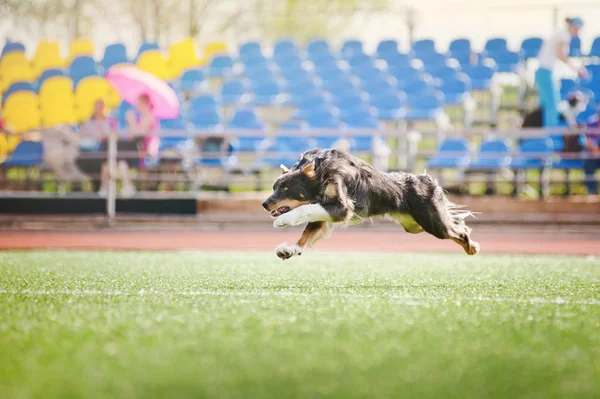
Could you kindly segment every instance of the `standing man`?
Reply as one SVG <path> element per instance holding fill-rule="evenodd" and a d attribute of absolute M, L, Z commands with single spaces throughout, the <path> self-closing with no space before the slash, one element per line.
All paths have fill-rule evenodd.
<path fill-rule="evenodd" d="M 583 20 L 577 16 L 577 18 L 566 18 L 566 29 L 560 30 L 554 33 L 543 45 L 538 56 L 539 68 L 536 72 L 535 79 L 541 106 L 543 111 L 543 123 L 544 127 L 558 126 L 559 116 L 558 105 L 560 101 L 560 92 L 559 83 L 555 73 L 556 67 L 560 60 L 575 71 L 581 77 L 587 77 L 587 70 L 583 67 L 579 68 L 568 59 L 571 38 L 578 36 L 579 31 L 583 26 Z"/>

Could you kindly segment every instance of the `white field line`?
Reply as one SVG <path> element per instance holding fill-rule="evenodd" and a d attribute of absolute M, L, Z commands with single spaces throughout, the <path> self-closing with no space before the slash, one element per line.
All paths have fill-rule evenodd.
<path fill-rule="evenodd" d="M 145 295 L 156 296 L 168 296 L 172 295 L 181 296 L 231 297 L 313 297 L 336 298 L 346 298 L 350 299 L 361 298 L 392 300 L 396 303 L 411 305 L 424 305 L 428 302 L 443 302 L 459 305 L 463 302 L 482 302 L 528 304 L 584 305 L 600 306 L 600 299 L 582 299 L 574 300 L 562 298 L 540 298 L 534 297 L 526 298 L 492 297 L 477 296 L 473 297 L 458 296 L 458 297 L 401 295 L 394 294 L 386 295 L 316 292 L 309 293 L 305 292 L 281 291 L 210 291 L 206 290 L 174 292 L 167 292 L 142 290 L 135 292 L 113 290 L 106 291 L 96 290 L 7 290 L 0 289 L 0 295 L 56 296 L 60 295 L 75 296 L 141 296 Z"/>

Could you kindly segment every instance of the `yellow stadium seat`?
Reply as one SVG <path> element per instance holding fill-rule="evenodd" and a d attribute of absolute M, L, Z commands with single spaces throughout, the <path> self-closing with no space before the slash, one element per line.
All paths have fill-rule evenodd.
<path fill-rule="evenodd" d="M 17 64 L 12 65 L 0 70 L 0 74 L 1 78 L 2 86 L 0 86 L 0 91 L 5 92 L 11 84 L 19 81 L 32 82 L 35 80 L 34 72 L 30 65 L 27 62 L 26 64 L 16 65 Z"/>
<path fill-rule="evenodd" d="M 57 98 L 72 97 L 73 93 L 73 84 L 71 79 L 67 77 L 61 76 L 57 76 L 45 80 L 39 90 L 39 94 L 40 104 L 43 106 L 48 103 L 55 102 Z"/>
<path fill-rule="evenodd" d="M 60 50 L 58 42 L 43 41 L 38 44 L 33 58 L 31 62 L 36 76 L 37 77 L 45 70 L 53 68 L 64 68 L 65 62 L 60 55 Z"/>
<path fill-rule="evenodd" d="M 22 133 L 32 129 L 36 129 L 40 127 L 40 114 L 38 98 L 34 93 L 28 92 L 17 92 L 10 96 L 7 100 L 3 108 L 3 113 L 7 125 L 11 127 L 17 133 Z"/>
<path fill-rule="evenodd" d="M 213 58 L 213 56 L 222 54 L 227 53 L 227 45 L 223 42 L 212 42 L 214 43 L 210 43 L 205 47 L 204 54 L 204 59 L 209 60 Z"/>
<path fill-rule="evenodd" d="M 17 146 L 21 141 L 21 136 L 17 134 L 11 134 L 7 136 L 7 147 L 8 153 L 10 153 L 14 151 Z"/>
<path fill-rule="evenodd" d="M 120 98 L 114 89 L 109 84 L 105 78 L 99 77 L 88 77 L 79 82 L 75 91 L 75 96 L 76 116 L 78 121 L 82 122 L 88 120 L 91 116 L 93 111 L 94 103 L 100 99 L 105 101 L 106 106 L 109 110 L 117 106 L 120 102 Z"/>
<path fill-rule="evenodd" d="M 0 61 L 0 72 L 11 67 L 16 66 L 25 65 L 29 65 L 29 62 L 26 57 L 25 53 L 19 52 L 10 52 L 3 55 Z"/>
<path fill-rule="evenodd" d="M 3 162 L 6 157 L 8 153 L 8 143 L 7 138 L 5 134 L 0 133 L 0 163 Z"/>
<path fill-rule="evenodd" d="M 169 60 L 176 76 L 178 76 L 186 69 L 200 66 L 200 61 L 197 56 L 193 39 L 190 38 L 172 45 L 169 50 Z"/>
<path fill-rule="evenodd" d="M 72 41 L 70 45 L 69 52 L 69 61 L 79 56 L 87 55 L 93 57 L 94 55 L 94 47 L 93 43 L 89 40 L 85 39 L 77 39 Z"/>
<path fill-rule="evenodd" d="M 176 76 L 171 66 L 159 51 L 152 50 L 144 52 L 138 59 L 137 62 L 137 66 L 141 69 L 146 71 L 160 78 L 165 80 L 169 80 L 175 78 Z"/>
<path fill-rule="evenodd" d="M 69 91 L 60 91 L 44 98 L 40 96 L 41 120 L 43 127 L 51 127 L 63 124 L 70 125 L 75 124 L 78 122 L 75 110 L 75 102 L 73 93 Z"/>

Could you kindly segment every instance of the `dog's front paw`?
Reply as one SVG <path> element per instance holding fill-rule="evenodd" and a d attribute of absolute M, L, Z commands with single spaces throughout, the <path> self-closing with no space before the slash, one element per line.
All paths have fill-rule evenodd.
<path fill-rule="evenodd" d="M 288 247 L 286 243 L 282 243 L 275 249 L 276 255 L 283 260 L 284 260 L 288 259 L 296 255 L 301 255 L 302 253 L 302 248 L 297 245 L 289 246 Z"/>
<path fill-rule="evenodd" d="M 274 222 L 273 226 L 277 228 L 283 228 L 289 226 L 296 226 L 302 224 L 301 217 L 301 213 L 297 210 L 293 210 L 277 217 Z"/>

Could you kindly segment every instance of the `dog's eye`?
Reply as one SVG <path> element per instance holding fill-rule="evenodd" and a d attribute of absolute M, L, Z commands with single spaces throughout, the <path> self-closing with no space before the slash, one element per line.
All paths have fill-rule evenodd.
<path fill-rule="evenodd" d="M 283 192 L 284 191 L 287 191 L 289 189 L 287 188 L 289 187 L 286 186 L 282 187 Z"/>

